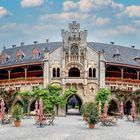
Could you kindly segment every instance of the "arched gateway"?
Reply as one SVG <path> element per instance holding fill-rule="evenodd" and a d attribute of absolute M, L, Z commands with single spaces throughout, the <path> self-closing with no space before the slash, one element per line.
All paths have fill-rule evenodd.
<path fill-rule="evenodd" d="M 80 114 L 80 109 L 82 104 L 82 100 L 81 99 L 77 94 L 75 94 L 71 95 L 67 100 L 66 109 L 66 114 Z"/>

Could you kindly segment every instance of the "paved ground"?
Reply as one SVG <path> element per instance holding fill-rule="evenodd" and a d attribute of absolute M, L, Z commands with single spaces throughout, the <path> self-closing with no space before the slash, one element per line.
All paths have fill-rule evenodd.
<path fill-rule="evenodd" d="M 12 125 L 14 124 L 8 125 L 0 125 L 0 140 L 140 140 L 140 123 L 136 122 L 135 123 L 124 121 L 126 120 L 119 120 L 118 122 L 118 126 L 108 127 L 104 127 L 99 125 L 96 125 L 95 129 L 90 130 L 82 119 L 82 117 L 80 116 L 75 116 L 69 115 L 71 116 L 63 117 L 57 117 L 55 120 L 55 125 L 53 126 L 47 126 L 43 128 L 37 128 L 34 124 L 34 118 L 30 119 L 22 120 L 22 124 L 20 128 L 16 128 Z"/>

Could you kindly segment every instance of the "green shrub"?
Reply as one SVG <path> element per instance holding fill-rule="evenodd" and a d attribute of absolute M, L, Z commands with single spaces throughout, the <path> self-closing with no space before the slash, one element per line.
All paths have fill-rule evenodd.
<path fill-rule="evenodd" d="M 15 120 L 21 120 L 23 113 L 23 109 L 21 105 L 17 104 L 12 108 L 11 112 L 12 116 L 12 118 Z"/>

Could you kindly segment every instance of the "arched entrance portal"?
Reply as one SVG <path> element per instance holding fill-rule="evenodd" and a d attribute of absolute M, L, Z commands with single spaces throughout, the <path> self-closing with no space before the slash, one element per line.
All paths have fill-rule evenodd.
<path fill-rule="evenodd" d="M 66 114 L 69 115 L 76 115 L 80 114 L 80 110 L 82 103 L 81 99 L 80 98 L 80 97 L 75 94 L 74 94 L 70 96 L 67 101 L 66 108 Z"/>
<path fill-rule="evenodd" d="M 18 104 L 22 106 L 23 108 L 23 103 L 22 102 L 18 100 L 14 105 L 17 105 Z"/>
<path fill-rule="evenodd" d="M 118 112 L 118 107 L 117 103 L 113 100 L 111 100 L 109 104 L 108 114 L 111 115 L 112 115 Z"/>
<path fill-rule="evenodd" d="M 130 115 L 131 113 L 132 104 L 131 101 L 127 101 L 125 105 L 124 112 L 126 114 Z"/>

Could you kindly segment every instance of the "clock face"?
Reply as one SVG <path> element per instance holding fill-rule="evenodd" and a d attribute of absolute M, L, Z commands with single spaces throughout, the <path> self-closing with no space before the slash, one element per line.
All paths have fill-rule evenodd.
<path fill-rule="evenodd" d="M 72 46 L 71 47 L 71 54 L 78 54 L 79 48 L 78 50 L 78 46 L 74 45 Z"/>

